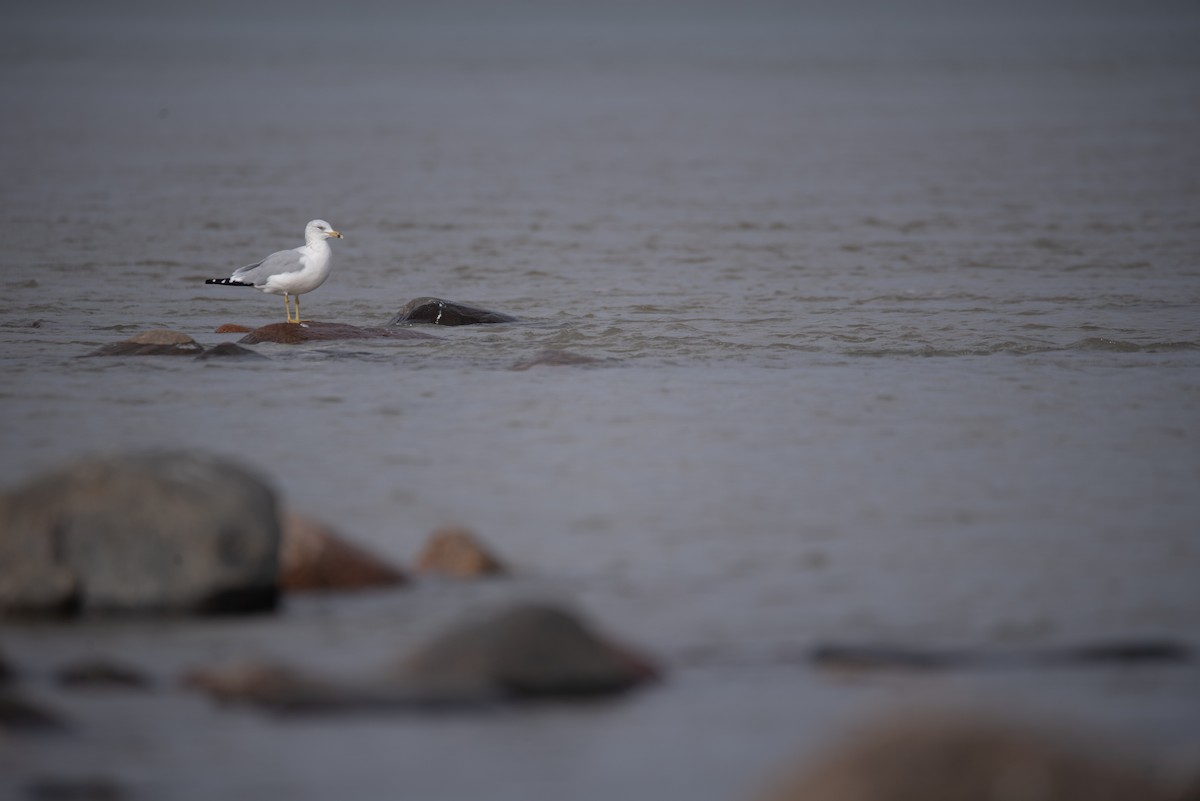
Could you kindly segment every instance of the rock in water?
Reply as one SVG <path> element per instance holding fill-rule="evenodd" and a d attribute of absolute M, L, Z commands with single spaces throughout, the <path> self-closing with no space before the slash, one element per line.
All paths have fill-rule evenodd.
<path fill-rule="evenodd" d="M 160 329 L 143 332 L 123 341 L 104 346 L 86 355 L 93 356 L 160 355 L 198 355 L 204 348 L 188 335 L 172 330 Z"/>
<path fill-rule="evenodd" d="M 601 638 L 571 612 L 546 604 L 525 602 L 486 619 L 455 627 L 403 661 L 395 674 L 401 681 L 431 688 L 446 688 L 447 694 L 458 691 L 468 694 L 490 692 L 504 698 L 577 697 L 620 693 L 658 677 L 650 661 Z"/>
<path fill-rule="evenodd" d="M 451 526 L 435 530 L 416 559 L 416 568 L 419 573 L 437 574 L 459 578 L 476 578 L 493 575 L 499 575 L 507 572 L 503 564 L 467 529 Z"/>
<path fill-rule="evenodd" d="M 369 339 L 437 339 L 431 335 L 418 331 L 381 327 L 363 328 L 343 323 L 321 322 L 313 321 L 301 323 L 274 323 L 252 330 L 238 341 L 242 344 L 273 343 L 278 344 L 300 344 L 310 342 Z"/>
<path fill-rule="evenodd" d="M 413 323 L 426 323 L 439 325 L 452 326 L 517 322 L 518 319 L 509 315 L 469 305 L 432 297 L 421 297 L 408 302 L 386 325 L 392 326 Z"/>
<path fill-rule="evenodd" d="M 358 589 L 402 585 L 407 579 L 403 572 L 363 549 L 343 539 L 326 527 L 312 520 L 293 514 L 285 516 L 281 557 L 281 588 L 287 592 L 333 589 Z"/>
<path fill-rule="evenodd" d="M 265 356 L 235 343 L 229 342 L 224 342 L 209 348 L 196 356 L 196 360 L 206 360 L 215 358 L 245 360 L 243 359 L 268 360 Z"/>
<path fill-rule="evenodd" d="M 40 477 L 0 497 L 0 614 L 63 614 L 79 612 L 160 613 L 220 613 L 273 609 L 277 599 L 279 531 L 275 493 L 265 482 L 238 464 L 200 454 L 165 451 L 87 458 Z"/>

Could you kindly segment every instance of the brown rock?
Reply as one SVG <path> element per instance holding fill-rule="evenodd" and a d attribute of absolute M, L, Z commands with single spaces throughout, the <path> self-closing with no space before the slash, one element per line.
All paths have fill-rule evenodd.
<path fill-rule="evenodd" d="M 761 797 L 766 801 L 973 801 L 977 799 L 1034 799 L 1044 801 L 1165 801 L 1173 796 L 1141 770 L 1109 755 L 1096 754 L 1048 734 L 995 721 L 959 716 L 937 716 L 920 713 L 877 723 L 840 744 Z"/>
<path fill-rule="evenodd" d="M 143 332 L 121 342 L 106 345 L 86 355 L 93 356 L 160 355 L 195 355 L 203 351 L 203 347 L 188 335 L 172 330 L 160 329 Z"/>
<path fill-rule="evenodd" d="M 432 533 L 416 560 L 416 569 L 419 573 L 444 575 L 459 578 L 476 578 L 507 573 L 506 567 L 468 529 L 457 527 L 444 527 Z"/>
<path fill-rule="evenodd" d="M 251 327 L 239 324 L 226 323 L 219 326 L 214 332 L 220 334 L 241 333 L 247 333 L 253 330 Z"/>
<path fill-rule="evenodd" d="M 284 519 L 280 572 L 280 586 L 286 592 L 332 589 L 358 589 L 402 585 L 408 580 L 403 572 L 362 548 L 343 539 L 321 523 L 290 513 Z"/>
<path fill-rule="evenodd" d="M 242 344 L 275 343 L 280 344 L 296 344 L 326 341 L 368 339 L 433 339 L 437 338 L 426 333 L 409 329 L 385 328 L 362 328 L 348 324 L 312 321 L 300 323 L 274 323 L 255 329 L 238 341 Z"/>

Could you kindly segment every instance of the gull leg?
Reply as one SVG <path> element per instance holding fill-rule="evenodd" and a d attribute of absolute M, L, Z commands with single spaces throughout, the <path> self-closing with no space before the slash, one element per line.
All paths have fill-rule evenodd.
<path fill-rule="evenodd" d="M 301 318 L 299 302 L 299 294 L 294 299 L 295 306 L 296 312 L 296 317 L 295 322 L 300 324 Z"/>
<path fill-rule="evenodd" d="M 284 292 L 285 307 L 286 321 L 289 323 L 293 322 L 291 314 L 291 308 L 289 300 L 289 295 Z"/>

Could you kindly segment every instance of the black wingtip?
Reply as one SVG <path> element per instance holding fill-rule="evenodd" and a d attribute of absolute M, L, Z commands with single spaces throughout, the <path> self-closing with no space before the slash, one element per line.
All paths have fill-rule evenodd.
<path fill-rule="evenodd" d="M 205 279 L 205 284 L 214 284 L 232 286 L 254 286 L 251 284 L 233 280 L 229 278 L 214 278 L 214 279 Z"/>

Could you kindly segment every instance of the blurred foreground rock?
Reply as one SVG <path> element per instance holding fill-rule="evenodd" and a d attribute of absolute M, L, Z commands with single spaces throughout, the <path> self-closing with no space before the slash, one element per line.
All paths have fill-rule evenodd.
<path fill-rule="evenodd" d="M 401 570 L 358 546 L 343 539 L 327 527 L 313 520 L 294 514 L 287 514 L 284 519 L 282 550 L 280 560 L 280 585 L 283 590 L 289 592 L 332 589 L 358 589 L 400 585 L 406 583 L 407 578 Z"/>
<path fill-rule="evenodd" d="M 1107 754 L 1095 753 L 1046 733 L 980 718 L 917 713 L 876 723 L 836 746 L 759 798 L 765 801 L 1085 801 L 1167 801 L 1183 797 L 1137 768 Z"/>
<path fill-rule="evenodd" d="M 235 463 L 199 454 L 164 451 L 86 458 L 46 474 L 0 497 L 0 614 L 68 615 L 83 612 L 146 613 L 230 613 L 274 608 L 277 596 L 279 530 L 274 492 L 264 481 Z"/>
<path fill-rule="evenodd" d="M 177 355 L 194 356 L 203 352 L 203 347 L 191 337 L 181 332 L 164 329 L 158 329 L 140 333 L 126 340 L 101 347 L 86 355 L 91 356 L 165 355 Z"/>
<path fill-rule="evenodd" d="M 340 713 L 445 708 L 477 710 L 505 702 L 546 698 L 566 699 L 617 694 L 657 678 L 658 673 L 648 660 L 597 635 L 572 613 L 544 604 L 520 604 L 484 619 L 454 627 L 383 674 L 352 680 L 327 678 L 276 664 L 245 664 L 191 671 L 185 682 L 221 701 L 253 704 L 276 711 Z"/>
<path fill-rule="evenodd" d="M 482 308 L 432 297 L 419 297 L 408 302 L 386 325 L 393 326 L 415 323 L 423 323 L 447 326 L 506 323 L 519 321 L 516 317 Z"/>
<path fill-rule="evenodd" d="M 440 575 L 458 578 L 477 578 L 504 574 L 508 571 L 503 564 L 469 529 L 453 526 L 447 526 L 433 532 L 417 557 L 415 567 L 419 573 Z"/>
<path fill-rule="evenodd" d="M 300 344 L 305 343 L 344 340 L 379 339 L 436 339 L 433 336 L 424 332 L 407 329 L 376 327 L 364 328 L 342 323 L 309 321 L 301 323 L 273 323 L 253 330 L 239 340 L 240 344 L 274 343 L 279 344 Z"/>

